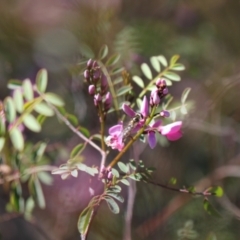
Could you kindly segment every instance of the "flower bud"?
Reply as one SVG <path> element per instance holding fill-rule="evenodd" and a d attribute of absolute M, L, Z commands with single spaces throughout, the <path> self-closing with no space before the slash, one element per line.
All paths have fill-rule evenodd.
<path fill-rule="evenodd" d="M 166 87 L 166 81 L 163 79 L 157 79 L 156 84 L 157 87 L 160 88 Z"/>
<path fill-rule="evenodd" d="M 163 92 L 163 95 L 167 95 L 168 93 L 168 88 L 164 88 L 162 92 Z"/>
<path fill-rule="evenodd" d="M 151 106 L 156 105 L 158 105 L 160 102 L 160 98 L 158 94 L 158 90 L 157 89 L 153 89 L 155 90 L 152 90 L 150 97 L 150 104 Z"/>
<path fill-rule="evenodd" d="M 160 116 L 165 117 L 169 117 L 170 116 L 170 112 L 166 110 L 162 110 L 160 113 Z"/>
<path fill-rule="evenodd" d="M 101 71 L 98 69 L 96 69 L 93 74 L 93 79 L 95 82 L 98 81 L 101 75 Z"/>
<path fill-rule="evenodd" d="M 87 80 L 91 79 L 90 78 L 90 74 L 89 70 L 85 70 L 84 73 L 84 78 Z"/>
<path fill-rule="evenodd" d="M 88 90 L 89 94 L 91 95 L 95 94 L 95 86 L 93 85 L 89 85 Z"/>
<path fill-rule="evenodd" d="M 95 68 L 99 67 L 98 66 L 98 65 L 97 61 L 93 61 L 92 67 Z"/>
<path fill-rule="evenodd" d="M 93 64 L 94 61 L 91 59 L 89 59 L 87 63 L 87 68 L 90 69 L 92 68 Z"/>
<path fill-rule="evenodd" d="M 107 92 L 104 104 L 104 111 L 106 112 L 110 109 L 112 102 L 112 97 L 110 92 Z"/>
<path fill-rule="evenodd" d="M 104 88 L 108 85 L 107 78 L 104 74 L 102 74 L 101 79 L 101 88 Z"/>
<path fill-rule="evenodd" d="M 109 172 L 108 173 L 107 178 L 108 180 L 112 180 L 113 175 L 111 171 Z"/>
<path fill-rule="evenodd" d="M 102 98 L 100 94 L 98 93 L 99 94 L 95 94 L 94 97 L 94 103 L 96 107 L 100 101 L 101 103 Z"/>

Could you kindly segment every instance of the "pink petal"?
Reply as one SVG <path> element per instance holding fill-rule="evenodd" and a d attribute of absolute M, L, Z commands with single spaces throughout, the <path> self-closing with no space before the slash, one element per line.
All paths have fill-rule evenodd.
<path fill-rule="evenodd" d="M 161 126 L 162 122 L 161 120 L 158 120 L 152 124 L 149 125 L 153 128 L 157 128 Z"/>
<path fill-rule="evenodd" d="M 148 142 L 151 149 L 153 149 L 155 147 L 157 142 L 156 141 L 155 132 L 151 131 L 149 132 L 148 133 Z"/>
<path fill-rule="evenodd" d="M 136 112 L 130 107 L 126 104 L 125 103 L 122 105 L 122 109 L 128 116 L 133 117 L 136 115 Z"/>
<path fill-rule="evenodd" d="M 119 124 L 115 125 L 108 129 L 110 130 L 108 131 L 110 135 L 119 134 L 121 131 L 122 133 L 123 127 L 123 123 L 122 122 Z"/>
<path fill-rule="evenodd" d="M 166 136 L 168 140 L 173 141 L 175 141 L 181 138 L 182 136 L 182 132 L 178 131 L 180 132 L 172 133 L 174 134 L 169 134 Z"/>
<path fill-rule="evenodd" d="M 143 101 L 141 106 L 141 110 L 140 111 L 143 116 L 143 117 L 147 117 L 149 114 L 149 110 L 148 101 L 146 96 L 144 96 Z"/>
<path fill-rule="evenodd" d="M 159 129 L 161 134 L 164 135 L 172 134 L 177 132 L 180 131 L 182 125 L 182 121 L 178 121 L 173 123 L 160 127 L 160 129 Z"/>

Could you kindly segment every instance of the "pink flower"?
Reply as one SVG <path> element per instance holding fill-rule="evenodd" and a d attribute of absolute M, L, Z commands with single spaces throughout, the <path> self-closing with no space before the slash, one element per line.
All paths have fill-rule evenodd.
<path fill-rule="evenodd" d="M 161 134 L 167 137 L 168 140 L 173 141 L 177 140 L 182 137 L 181 126 L 182 128 L 182 121 L 179 121 L 172 123 L 165 126 L 160 126 L 158 129 Z"/>
<path fill-rule="evenodd" d="M 149 127 L 145 130 L 145 134 L 149 135 L 148 136 L 148 141 L 150 148 L 154 149 L 153 148 L 157 145 L 155 144 L 157 143 L 155 133 L 157 132 L 167 137 L 168 140 L 173 141 L 177 140 L 182 137 L 181 126 L 182 128 L 182 122 L 180 121 L 175 122 L 164 126 L 160 125 L 162 124 L 160 120 L 157 121 L 151 124 L 149 124 Z"/>
<path fill-rule="evenodd" d="M 114 126 L 109 129 L 109 136 L 105 139 L 106 145 L 111 147 L 112 149 L 116 149 L 120 151 L 124 148 L 124 143 L 122 137 L 123 128 L 123 124 L 122 122 Z"/>

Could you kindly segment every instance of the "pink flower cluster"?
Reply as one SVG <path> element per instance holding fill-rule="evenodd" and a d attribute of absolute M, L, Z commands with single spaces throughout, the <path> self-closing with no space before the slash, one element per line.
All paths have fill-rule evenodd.
<path fill-rule="evenodd" d="M 144 128 L 143 134 L 147 135 L 149 145 L 152 149 L 157 145 L 156 135 L 157 133 L 166 136 L 167 140 L 173 141 L 177 140 L 182 137 L 181 126 L 182 128 L 182 121 L 177 121 L 170 124 L 164 125 L 160 119 L 156 121 L 152 121 Z M 132 134 L 135 133 L 144 126 L 147 119 L 150 115 L 149 108 L 149 104 L 151 107 L 160 103 L 160 101 L 168 92 L 165 81 L 160 78 L 156 83 L 157 89 L 152 91 L 149 103 L 148 101 L 146 95 L 143 100 L 140 111 L 141 119 L 139 120 L 131 131 Z M 124 127 L 122 122 L 114 126 L 109 129 L 109 135 L 106 139 L 106 144 L 112 148 L 112 149 L 116 149 L 120 151 L 124 148 L 125 144 L 123 136 Z M 122 108 L 125 113 L 132 118 L 135 118 L 139 113 L 134 111 L 133 109 L 126 104 L 123 104 Z M 157 114 L 161 117 L 169 117 L 170 113 L 168 111 L 164 110 Z"/>

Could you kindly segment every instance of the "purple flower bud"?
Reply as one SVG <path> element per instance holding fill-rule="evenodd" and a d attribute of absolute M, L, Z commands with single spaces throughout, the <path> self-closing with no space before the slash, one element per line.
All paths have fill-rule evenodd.
<path fill-rule="evenodd" d="M 87 63 L 87 68 L 91 69 L 93 65 L 93 62 L 95 62 L 91 59 L 89 59 Z"/>
<path fill-rule="evenodd" d="M 108 85 L 107 78 L 104 74 L 102 74 L 101 79 L 101 88 L 104 88 Z"/>
<path fill-rule="evenodd" d="M 168 93 L 168 88 L 164 88 L 162 92 L 163 92 L 164 95 L 167 95 Z"/>
<path fill-rule="evenodd" d="M 170 112 L 166 110 L 162 110 L 160 113 L 160 116 L 165 117 L 169 117 L 170 116 Z"/>
<path fill-rule="evenodd" d="M 98 69 L 96 69 L 93 74 L 93 79 L 96 81 L 98 81 L 100 77 L 101 73 L 102 72 Z"/>
<path fill-rule="evenodd" d="M 106 112 L 110 109 L 112 102 L 112 97 L 110 93 L 111 92 L 107 92 L 104 104 L 104 111 Z"/>
<path fill-rule="evenodd" d="M 111 104 L 112 100 L 112 97 L 110 92 L 107 92 L 105 102 L 109 104 Z"/>
<path fill-rule="evenodd" d="M 100 171 L 100 173 L 105 174 L 107 171 L 106 167 L 103 165 L 102 164 Z"/>
<path fill-rule="evenodd" d="M 144 118 L 148 117 L 149 113 L 149 109 L 147 97 L 145 96 L 144 96 L 141 107 L 140 111 Z"/>
<path fill-rule="evenodd" d="M 156 84 L 157 87 L 160 88 L 167 86 L 166 85 L 166 81 L 163 79 L 157 79 Z"/>
<path fill-rule="evenodd" d="M 113 175 L 112 172 L 108 172 L 107 178 L 108 180 L 112 180 Z"/>
<path fill-rule="evenodd" d="M 90 78 L 90 74 L 89 70 L 85 70 L 84 72 L 84 76 L 86 80 L 89 80 Z"/>
<path fill-rule="evenodd" d="M 98 66 L 98 65 L 97 61 L 93 61 L 92 67 L 95 68 L 99 67 Z"/>
<path fill-rule="evenodd" d="M 99 94 L 95 94 L 94 97 L 94 103 L 96 107 L 100 101 L 101 103 L 102 98 L 100 94 L 98 93 Z"/>
<path fill-rule="evenodd" d="M 155 90 L 152 90 L 150 98 L 150 104 L 151 106 L 156 105 L 158 105 L 160 102 L 160 98 L 158 94 L 158 90 L 157 89 L 153 89 Z"/>
<path fill-rule="evenodd" d="M 88 90 L 89 94 L 91 95 L 95 94 L 95 86 L 93 85 L 89 85 Z"/>

